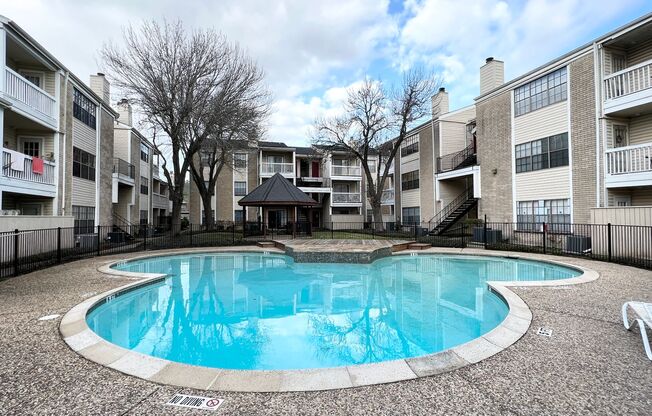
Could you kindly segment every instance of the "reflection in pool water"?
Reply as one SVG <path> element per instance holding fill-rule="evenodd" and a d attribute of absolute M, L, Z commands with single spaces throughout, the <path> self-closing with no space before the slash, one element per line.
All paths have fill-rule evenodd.
<path fill-rule="evenodd" d="M 508 311 L 503 301 L 487 289 L 486 280 L 541 280 L 567 278 L 579 274 L 575 270 L 543 263 L 500 258 L 433 255 L 388 257 L 369 264 L 297 264 L 287 256 L 237 253 L 222 253 L 159 257 L 124 263 L 114 268 L 137 272 L 164 273 L 171 275 L 164 280 L 124 294 L 94 309 L 87 317 L 89 327 L 111 343 L 146 354 L 188 364 L 235 369 L 290 369 L 328 367 L 377 362 L 434 353 L 474 339 L 491 330 L 503 320 Z"/>

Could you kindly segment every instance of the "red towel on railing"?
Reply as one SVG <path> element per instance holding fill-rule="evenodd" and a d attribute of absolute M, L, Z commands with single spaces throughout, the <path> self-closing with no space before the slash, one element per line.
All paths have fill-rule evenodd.
<path fill-rule="evenodd" d="M 38 157 L 32 157 L 32 169 L 33 173 L 41 175 L 43 175 L 44 171 L 44 160 Z"/>

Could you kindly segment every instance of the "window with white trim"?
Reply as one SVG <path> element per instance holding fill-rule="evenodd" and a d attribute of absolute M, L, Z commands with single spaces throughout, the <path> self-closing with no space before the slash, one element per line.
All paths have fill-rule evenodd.
<path fill-rule="evenodd" d="M 420 223 L 420 207 L 407 207 L 402 209 L 402 223 L 406 225 L 415 225 Z"/>
<path fill-rule="evenodd" d="M 568 133 L 564 133 L 552 136 L 526 143 L 520 144 L 515 146 L 515 165 L 516 173 L 527 172 L 569 165 L 568 140 Z"/>
<path fill-rule="evenodd" d="M 75 88 L 73 91 L 73 116 L 80 121 L 93 129 L 96 129 L 96 111 L 97 107 L 89 98 L 85 96 L 82 92 Z"/>
<path fill-rule="evenodd" d="M 233 157 L 234 164 L 234 168 L 238 168 L 242 169 L 247 167 L 247 154 L 245 153 L 235 153 Z"/>
<path fill-rule="evenodd" d="M 234 184 L 234 195 L 237 196 L 245 196 L 247 193 L 247 185 L 246 181 L 235 181 Z"/>
<path fill-rule="evenodd" d="M 556 232 L 570 232 L 571 212 L 570 199 L 556 199 L 553 200 L 521 201 L 517 202 L 517 229 L 521 231 L 542 231 L 544 221 L 547 225 L 547 231 Z"/>
<path fill-rule="evenodd" d="M 401 145 L 401 157 L 404 157 L 419 151 L 419 135 L 413 135 L 406 138 Z"/>
<path fill-rule="evenodd" d="M 95 225 L 94 221 L 95 217 L 95 207 L 89 206 L 82 206 L 72 205 L 72 214 L 74 218 L 74 234 L 87 234 L 94 233 L 95 229 Z"/>
<path fill-rule="evenodd" d="M 544 107 L 567 99 L 567 73 L 566 66 L 515 89 L 514 92 L 514 116 L 520 116 Z"/>

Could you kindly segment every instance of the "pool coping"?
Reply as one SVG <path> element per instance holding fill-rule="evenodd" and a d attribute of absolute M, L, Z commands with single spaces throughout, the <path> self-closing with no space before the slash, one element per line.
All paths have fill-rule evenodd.
<path fill-rule="evenodd" d="M 560 261 L 530 257 L 525 253 L 505 255 L 459 249 L 441 249 L 409 250 L 393 253 L 393 255 L 461 254 L 471 256 L 514 258 L 540 261 L 572 268 L 582 271 L 581 275 L 567 279 L 544 281 L 487 282 L 489 289 L 505 301 L 509 309 L 507 316 L 497 327 L 485 334 L 468 342 L 433 354 L 384 362 L 340 367 L 297 370 L 238 370 L 214 368 L 184 364 L 143 354 L 117 346 L 103 339 L 88 327 L 86 317 L 89 311 L 116 296 L 165 278 L 165 274 L 123 272 L 109 268 L 123 261 L 190 253 L 250 252 L 284 254 L 283 250 L 247 246 L 239 247 L 183 249 L 137 255 L 126 259 L 107 261 L 100 265 L 97 270 L 110 276 L 139 280 L 92 297 L 75 306 L 64 315 L 59 327 L 62 338 L 72 350 L 89 360 L 131 376 L 157 383 L 197 389 L 248 392 L 281 392 L 330 390 L 396 382 L 440 374 L 471 365 L 490 357 L 504 350 L 519 340 L 529 329 L 533 314 L 527 305 L 510 287 L 540 287 L 570 285 L 590 282 L 599 278 L 599 274 L 593 270 Z"/>

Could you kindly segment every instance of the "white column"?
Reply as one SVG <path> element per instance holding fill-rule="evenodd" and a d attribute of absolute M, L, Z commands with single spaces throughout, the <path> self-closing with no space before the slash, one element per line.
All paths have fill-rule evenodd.
<path fill-rule="evenodd" d="M 6 32 L 4 26 L 0 26 L 0 90 L 5 91 L 6 83 L 5 79 L 6 75 Z"/>
<path fill-rule="evenodd" d="M 101 106 L 98 102 L 96 109 L 96 147 L 95 151 L 96 157 L 96 162 L 95 193 L 95 216 L 94 220 L 96 226 L 101 225 L 111 225 L 109 224 L 100 224 L 100 182 L 101 176 L 100 172 L 103 167 L 101 164 L 101 145 L 100 141 L 101 131 Z"/>

